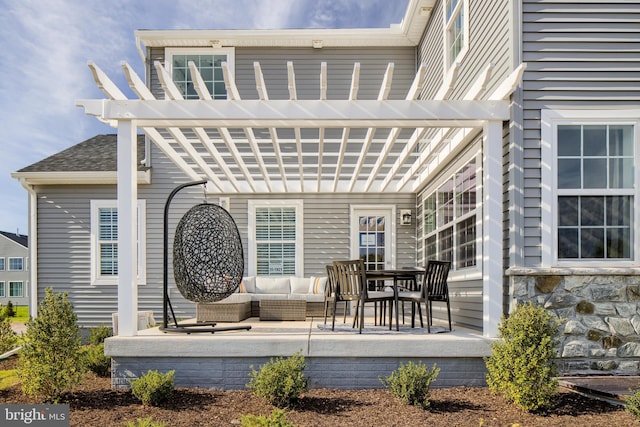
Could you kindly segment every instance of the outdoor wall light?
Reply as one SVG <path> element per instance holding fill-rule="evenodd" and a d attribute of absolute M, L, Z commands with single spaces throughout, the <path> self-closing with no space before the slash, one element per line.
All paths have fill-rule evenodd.
<path fill-rule="evenodd" d="M 403 225 L 411 225 L 412 214 L 410 209 L 404 209 L 400 211 L 400 224 Z"/>

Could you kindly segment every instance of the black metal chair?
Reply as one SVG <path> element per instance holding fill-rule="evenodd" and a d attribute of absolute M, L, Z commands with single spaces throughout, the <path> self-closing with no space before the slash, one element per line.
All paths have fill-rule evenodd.
<path fill-rule="evenodd" d="M 336 287 L 335 298 L 333 302 L 333 312 L 332 331 L 335 326 L 336 307 L 338 301 L 356 301 L 357 305 L 354 317 L 353 327 L 355 327 L 355 322 L 359 320 L 359 331 L 361 334 L 364 323 L 364 309 L 366 303 L 389 302 L 389 324 L 391 328 L 392 301 L 395 299 L 393 293 L 377 291 L 369 291 L 364 260 L 358 259 L 359 260 L 339 261 L 333 261 L 333 267 L 336 280 Z"/>
<path fill-rule="evenodd" d="M 449 331 L 452 330 L 450 303 L 447 280 L 451 265 L 450 261 L 429 260 L 426 266 L 420 290 L 412 291 L 402 291 L 398 293 L 398 301 L 412 302 L 412 322 L 411 326 L 415 327 L 415 314 L 416 305 L 419 311 L 422 303 L 424 303 L 426 308 L 427 324 L 428 333 L 430 331 L 430 327 L 433 323 L 433 302 L 446 302 L 449 325 Z M 420 317 L 421 327 L 424 327 L 421 312 Z"/>

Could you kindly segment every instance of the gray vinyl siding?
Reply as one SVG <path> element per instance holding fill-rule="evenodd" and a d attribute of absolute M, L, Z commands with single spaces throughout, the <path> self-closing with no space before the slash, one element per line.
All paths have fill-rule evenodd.
<path fill-rule="evenodd" d="M 469 17 L 470 32 L 469 49 L 462 60 L 454 87 L 448 99 L 459 99 L 463 97 L 479 77 L 481 72 L 490 64 L 494 65 L 490 80 L 485 92 L 484 97 L 494 91 L 497 87 L 514 68 L 514 56 L 512 48 L 511 18 L 512 6 L 508 0 L 485 2 L 471 1 Z M 443 2 L 438 2 L 433 10 L 428 27 L 418 48 L 418 63 L 425 63 L 427 71 L 427 81 L 420 96 L 424 99 L 433 98 L 443 84 L 445 76 L 443 24 L 442 9 Z M 482 280 L 469 280 L 465 281 L 452 279 L 450 283 L 450 295 L 452 299 L 452 317 L 457 324 L 482 329 Z M 505 208 L 505 231 L 503 237 L 505 252 L 509 249 L 508 216 L 510 199 L 507 190 L 509 186 L 509 132 L 505 127 L 504 138 L 505 143 L 503 148 L 504 186 L 503 201 Z M 424 259 L 423 242 L 418 239 L 418 259 Z M 508 252 L 503 255 L 505 266 L 508 262 Z M 506 284 L 504 290 L 505 302 L 508 291 Z M 446 318 L 446 312 L 437 314 Z M 482 237 L 479 233 L 478 240 Z"/>
<path fill-rule="evenodd" d="M 640 4 L 635 1 L 536 1 L 524 0 L 523 5 L 523 61 L 527 63 L 523 86 L 524 222 L 524 266 L 529 267 L 541 266 L 541 170 L 540 123 L 541 109 L 600 109 L 637 107 L 640 96 L 640 47 Z"/>
<path fill-rule="evenodd" d="M 91 231 L 90 200 L 116 199 L 116 188 L 111 185 L 55 186 L 38 187 L 38 267 L 39 301 L 43 298 L 45 289 L 52 286 L 56 292 L 67 292 L 79 318 L 81 326 L 111 325 L 111 314 L 117 310 L 117 285 L 91 285 L 90 235 Z M 350 258 L 350 204 L 383 205 L 394 204 L 399 215 L 400 209 L 412 209 L 415 216 L 415 194 L 283 194 L 256 194 L 216 194 L 207 196 L 208 202 L 217 203 L 220 196 L 230 196 L 230 208 L 241 234 L 245 257 L 245 274 L 248 266 L 248 242 L 247 238 L 248 204 L 249 199 L 302 199 L 304 204 L 304 276 L 325 275 L 325 265 L 333 260 Z M 152 310 L 158 323 L 162 318 L 163 211 L 166 198 L 173 188 L 187 180 L 182 172 L 153 145 L 152 185 L 138 186 L 138 199 L 146 200 L 146 237 L 147 281 L 138 287 L 138 304 L 140 310 Z M 172 304 L 177 316 L 183 318 L 195 316 L 195 303 L 184 300 L 174 285 L 171 261 L 171 248 L 175 227 L 186 211 L 195 204 L 202 203 L 205 198 L 201 186 L 184 189 L 173 199 L 169 212 L 169 285 Z M 415 226 L 399 226 L 397 217 L 397 266 L 415 265 Z"/>
<path fill-rule="evenodd" d="M 287 62 L 293 62 L 295 73 L 298 99 L 319 99 L 321 62 L 327 62 L 327 99 L 347 99 L 350 90 L 354 63 L 360 63 L 360 80 L 358 99 L 376 99 L 388 64 L 394 62 L 393 81 L 389 99 L 403 99 L 415 76 L 415 47 L 398 47 L 396 48 L 325 48 L 321 49 L 303 48 L 235 48 L 235 80 L 242 99 L 258 99 L 255 79 L 254 62 L 259 62 L 265 81 L 267 91 L 270 99 L 289 99 Z M 155 96 L 159 98 L 165 97 L 154 68 L 150 76 L 150 86 Z M 164 49 L 154 48 L 149 50 L 151 65 L 156 59 L 164 63 Z"/>

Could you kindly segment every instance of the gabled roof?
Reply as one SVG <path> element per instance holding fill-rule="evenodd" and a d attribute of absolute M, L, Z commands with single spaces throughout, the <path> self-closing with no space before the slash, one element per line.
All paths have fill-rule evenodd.
<path fill-rule="evenodd" d="M 9 239 L 26 248 L 28 247 L 28 236 L 24 235 L 11 233 L 2 231 L 0 231 L 0 235 L 1 235 Z"/>
<path fill-rule="evenodd" d="M 28 166 L 11 175 L 15 178 L 23 179 L 32 184 L 95 183 L 115 183 L 115 174 L 117 170 L 117 136 L 113 134 L 105 134 L 95 136 Z M 148 171 L 148 167 L 140 162 L 145 159 L 145 142 L 144 135 L 138 135 L 137 153 L 139 174 Z"/>

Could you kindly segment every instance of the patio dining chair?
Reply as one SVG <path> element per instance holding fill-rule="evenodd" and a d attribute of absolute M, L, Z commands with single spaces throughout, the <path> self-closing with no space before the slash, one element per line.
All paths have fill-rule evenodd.
<path fill-rule="evenodd" d="M 326 324 L 330 305 L 333 308 L 333 312 L 335 313 L 336 308 L 332 305 L 336 297 L 336 286 L 337 288 L 335 271 L 332 265 L 326 265 L 327 279 L 328 277 L 327 285 L 325 289 L 324 312 L 324 324 Z M 343 299 L 344 305 L 344 317 L 343 322 L 346 323 L 347 307 L 349 301 Z"/>
<path fill-rule="evenodd" d="M 336 282 L 336 287 L 335 298 L 333 302 L 333 312 L 332 331 L 335 326 L 336 307 L 338 301 L 355 301 L 357 304 L 352 327 L 355 327 L 355 322 L 359 320 L 359 333 L 362 333 L 362 329 L 364 324 L 364 309 L 366 303 L 381 303 L 387 301 L 389 302 L 389 320 L 391 326 L 392 303 L 394 296 L 392 292 L 378 291 L 369 291 L 364 260 L 358 259 L 359 260 L 339 261 L 334 261 L 333 266 Z"/>
<path fill-rule="evenodd" d="M 430 331 L 430 327 L 433 323 L 433 302 L 446 302 L 449 326 L 449 331 L 452 330 L 449 294 L 447 280 L 451 264 L 450 261 L 429 260 L 425 268 L 421 288 L 415 291 L 400 291 L 398 294 L 398 300 L 402 302 L 412 302 L 412 322 L 411 327 L 415 327 L 415 322 L 416 306 L 420 314 L 420 319 L 421 327 L 424 327 L 423 321 L 420 308 L 422 303 L 424 303 L 426 312 L 428 333 Z"/>

